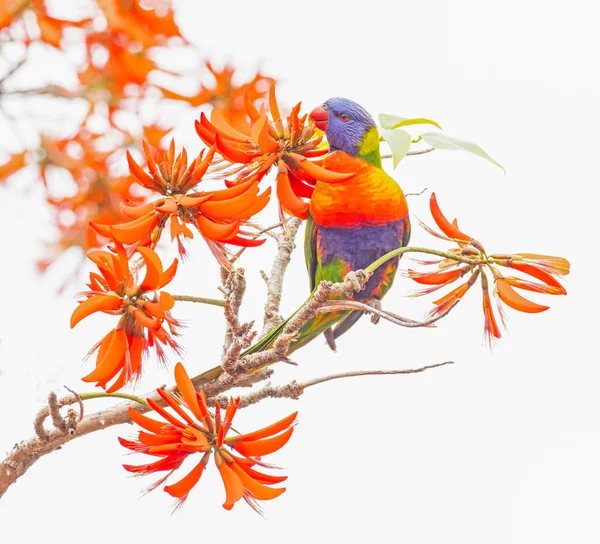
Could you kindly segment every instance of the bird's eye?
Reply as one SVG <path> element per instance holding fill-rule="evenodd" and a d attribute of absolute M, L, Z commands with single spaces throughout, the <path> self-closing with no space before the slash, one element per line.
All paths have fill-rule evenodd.
<path fill-rule="evenodd" d="M 349 121 L 350 117 L 349 115 L 344 113 L 340 115 L 340 119 L 345 122 Z"/>
<path fill-rule="evenodd" d="M 329 109 L 328 105 L 325 103 L 322 104 L 322 109 L 326 111 Z"/>

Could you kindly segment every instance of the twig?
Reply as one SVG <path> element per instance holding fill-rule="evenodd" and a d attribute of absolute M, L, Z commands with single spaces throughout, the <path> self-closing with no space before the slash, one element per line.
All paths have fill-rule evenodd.
<path fill-rule="evenodd" d="M 79 405 L 80 410 L 77 423 L 81 422 L 84 416 L 84 407 L 83 400 L 79 394 L 73 390 L 66 386 L 62 386 L 66 389 L 74 396 L 77 401 Z"/>
<path fill-rule="evenodd" d="M 411 151 L 407 152 L 405 156 L 413 156 L 426 154 L 431 152 L 435 150 L 436 149 L 432 147 L 423 150 Z M 383 159 L 388 159 L 393 158 L 393 154 L 384 154 L 380 156 Z"/>
<path fill-rule="evenodd" d="M 27 58 L 25 57 L 19 61 L 6 72 L 0 79 L 0 86 L 8 79 L 26 62 Z M 0 90 L 0 94 L 4 94 L 2 90 Z"/>
<path fill-rule="evenodd" d="M 281 222 L 276 223 L 270 226 L 259 230 L 251 236 L 252 240 L 259 238 L 263 234 L 269 233 L 273 230 L 277 228 L 282 226 Z M 248 247 L 243 247 L 234 255 L 230 261 L 232 264 L 236 262 L 245 251 Z"/>
<path fill-rule="evenodd" d="M 267 385 L 257 391 L 241 397 L 240 407 L 246 407 L 257 403 L 267 398 L 285 398 L 298 399 L 304 392 L 307 388 L 333 380 L 352 377 L 389 375 L 410 374 L 420 373 L 428 370 L 448 365 L 454 364 L 453 360 L 413 369 L 371 370 L 352 371 L 330 375 L 298 383 L 294 381 L 282 386 L 277 386 Z M 220 396 L 215 399 L 222 407 L 226 407 L 228 398 L 224 396 Z"/>
<path fill-rule="evenodd" d="M 280 325 L 283 320 L 279 313 L 284 279 L 286 270 L 291 258 L 291 254 L 295 246 L 294 240 L 302 222 L 299 218 L 294 218 L 289 221 L 287 229 L 278 236 L 277 241 L 278 250 L 272 266 L 271 272 L 268 277 L 267 286 L 267 298 L 265 306 L 263 328 L 259 337 L 263 337 Z"/>
<path fill-rule="evenodd" d="M 400 326 L 411 328 L 431 327 L 437 321 L 444 317 L 458 304 L 459 300 L 456 301 L 444 311 L 423 321 L 415 321 L 398 315 L 388 311 L 381 310 L 357 301 L 336 301 L 326 301 L 321 308 L 317 309 L 317 313 L 326 313 L 338 311 L 353 310 L 361 310 L 366 313 L 378 316 Z"/>
<path fill-rule="evenodd" d="M 423 194 L 424 192 L 428 190 L 428 188 L 423 188 L 420 192 L 416 193 L 405 193 L 405 197 L 410 196 L 419 196 Z"/>
<path fill-rule="evenodd" d="M 199 303 L 216 306 L 223 307 L 226 305 L 224 300 L 208 298 L 204 297 L 200 297 L 185 295 L 174 295 L 174 299 L 177 301 L 183 301 L 188 302 Z"/>

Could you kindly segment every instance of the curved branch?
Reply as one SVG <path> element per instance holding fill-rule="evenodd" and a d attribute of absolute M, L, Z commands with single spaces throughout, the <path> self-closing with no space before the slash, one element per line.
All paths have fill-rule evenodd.
<path fill-rule="evenodd" d="M 431 369 L 454 364 L 452 360 L 413 369 L 371 370 L 352 371 L 325 376 L 299 383 L 295 381 L 289 383 L 281 386 L 274 386 L 268 385 L 255 392 L 241 397 L 240 407 L 246 407 L 257 403 L 267 398 L 285 398 L 298 399 L 304 392 L 307 388 L 330 381 L 340 379 L 352 377 L 410 374 L 420 373 Z M 215 399 L 224 409 L 227 405 L 228 397 L 220 396 Z"/>
<path fill-rule="evenodd" d="M 322 307 L 317 310 L 317 313 L 327 313 L 336 311 L 353 310 L 361 310 L 365 313 L 377 316 L 387 320 L 397 325 L 410 328 L 431 327 L 437 321 L 444 317 L 458 304 L 459 300 L 457 300 L 444 311 L 429 318 L 423 321 L 415 321 L 398 315 L 388 311 L 385 311 L 357 301 L 335 301 L 327 301 Z"/>

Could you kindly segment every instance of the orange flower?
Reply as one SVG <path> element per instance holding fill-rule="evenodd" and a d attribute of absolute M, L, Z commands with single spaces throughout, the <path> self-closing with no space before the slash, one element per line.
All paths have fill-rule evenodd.
<path fill-rule="evenodd" d="M 165 43 L 166 38 L 182 36 L 174 20 L 174 15 L 170 1 L 155 2 L 153 7 L 148 0 L 144 0 L 144 8 L 140 0 L 132 0 L 124 2 L 120 0 L 97 0 L 98 5 L 105 15 L 108 27 L 113 32 L 121 33 L 134 42 L 139 42 L 146 48 Z"/>
<path fill-rule="evenodd" d="M 261 74 L 257 73 L 251 81 L 238 85 L 234 81 L 235 69 L 227 65 L 220 71 L 215 69 L 210 62 L 206 60 L 205 65 L 214 80 L 214 84 L 210 86 L 200 85 L 199 92 L 192 96 L 187 96 L 159 87 L 165 98 L 188 102 L 191 106 L 196 107 L 206 104 L 210 104 L 215 107 L 219 107 L 227 121 L 236 130 L 245 131 L 249 129 L 246 112 L 245 98 L 252 102 L 265 97 L 274 80 Z"/>
<path fill-rule="evenodd" d="M 10 159 L 5 163 L 0 165 L 0 183 L 4 181 L 18 171 L 26 166 L 25 156 L 27 152 L 22 152 L 11 155 Z"/>
<path fill-rule="evenodd" d="M 145 154 L 150 174 L 141 168 L 128 152 L 127 157 L 131 173 L 140 186 L 160 194 L 160 198 L 140 206 L 121 205 L 121 211 L 132 220 L 114 227 L 91 223 L 102 236 L 112 236 L 121 243 L 155 247 L 169 219 L 171 240 L 177 239 L 181 256 L 185 253 L 180 237 L 193 238 L 193 233 L 187 225 L 195 226 L 215 253 L 222 261 L 226 252 L 224 244 L 243 246 L 257 246 L 265 241 L 249 239 L 240 235 L 240 225 L 264 208 L 269 199 L 270 189 L 258 195 L 258 181 L 251 179 L 232 188 L 205 192 L 193 192 L 213 160 L 214 147 L 204 156 L 203 152 L 188 165 L 185 147 L 176 158 L 173 141 L 168 151 L 159 151 L 154 158 L 148 146 L 144 141 Z"/>
<path fill-rule="evenodd" d="M 333 173 L 307 159 L 320 156 L 327 153 L 327 147 L 321 147 L 322 135 L 312 122 L 308 122 L 308 116 L 299 114 L 301 103 L 293 107 L 284 124 L 275 95 L 275 83 L 272 84 L 269 95 L 270 118 L 263 107 L 258 111 L 249 96 L 245 96 L 245 108 L 248 119 L 246 127 L 235 127 L 227 120 L 227 115 L 222 108 L 217 107 L 212 110 L 210 122 L 203 112 L 199 121 L 196 121 L 196 131 L 205 144 L 215 147 L 222 157 L 222 161 L 217 161 L 212 171 L 220 177 L 236 175 L 232 186 L 250 179 L 261 179 L 273 166 L 277 164 L 277 194 L 281 207 L 287 212 L 305 219 L 309 205 L 302 197 L 310 198 L 316 180 L 330 181 L 337 180 L 341 181 L 350 177 L 353 173 Z"/>
<path fill-rule="evenodd" d="M 182 464 L 189 455 L 200 454 L 200 459 L 192 470 L 177 482 L 164 487 L 164 491 L 177 499 L 176 508 L 183 506 L 191 490 L 199 481 L 212 455 L 223 482 L 226 496 L 223 508 L 230 510 L 236 502 L 243 498 L 252 508 L 258 511 L 258 501 L 274 499 L 284 492 L 285 488 L 270 487 L 286 480 L 287 476 L 273 476 L 254 469 L 255 465 L 272 468 L 261 460 L 262 456 L 271 454 L 283 447 L 291 437 L 297 412 L 265 428 L 246 434 L 227 436 L 241 398 L 230 399 L 222 417 L 220 404 L 215 403 L 214 415 L 209 412 L 203 391 L 197 392 L 182 364 L 178 363 L 175 368 L 175 377 L 179 394 L 173 395 L 160 388 L 157 392 L 167 406 L 173 409 L 175 416 L 149 397 L 146 402 L 167 422 L 150 419 L 130 407 L 129 412 L 131 420 L 142 428 L 135 440 L 118 439 L 122 445 L 132 451 L 159 457 L 157 461 L 141 465 L 123 465 L 126 470 L 137 475 L 145 475 L 163 471 L 169 472 L 149 488 L 154 489 L 163 484 Z"/>
<path fill-rule="evenodd" d="M 115 252 L 101 251 L 91 251 L 87 257 L 98 266 L 100 273 L 90 272 L 89 290 L 81 294 L 86 297 L 73 312 L 70 323 L 71 329 L 84 318 L 98 311 L 121 316 L 115 329 L 110 331 L 90 352 L 98 351 L 95 370 L 81 379 L 87 382 L 92 382 L 110 392 L 116 391 L 132 380 L 140 376 L 142 369 L 142 358 L 153 346 L 160 360 L 164 361 L 165 353 L 160 344 L 167 345 L 179 353 L 179 348 L 173 337 L 178 335 L 177 328 L 179 324 L 170 313 L 175 301 L 172 295 L 164 291 L 156 293 L 173 279 L 177 269 L 177 259 L 165 272 L 157 254 L 149 248 L 141 247 L 137 249 L 145 265 L 146 272 L 141 282 L 136 283 L 124 248 L 119 242 L 115 242 Z M 115 382 L 107 389 L 107 383 L 115 378 Z M 163 327 L 166 323 L 168 330 Z"/>
<path fill-rule="evenodd" d="M 4 0 L 0 6 L 0 30 L 9 25 L 29 6 L 29 0 Z"/>
<path fill-rule="evenodd" d="M 407 271 L 411 278 L 418 283 L 430 286 L 414 294 L 418 296 L 430 293 L 450 284 L 469 274 L 469 279 L 433 303 L 437 306 L 428 314 L 434 316 L 446 313 L 459 302 L 468 290 L 480 279 L 483 295 L 484 331 L 487 342 L 491 344 L 494 338 L 501 338 L 489 294 L 489 283 L 486 270 L 492 273 L 494 280 L 494 294 L 498 301 L 497 312 L 504 324 L 502 303 L 516 310 L 527 313 L 537 313 L 547 310 L 549 306 L 541 305 L 529 300 L 517 292 L 514 288 L 553 295 L 566 294 L 566 290 L 554 276 L 568 275 L 570 266 L 568 261 L 562 258 L 535 254 L 521 253 L 512 255 L 500 254 L 488 254 L 481 243 L 460 230 L 456 219 L 451 222 L 444 216 L 438 205 L 434 192 L 430 200 L 430 211 L 441 233 L 423 225 L 428 232 L 439 238 L 457 243 L 458 248 L 450 250 L 449 253 L 469 259 L 467 264 L 455 259 L 447 258 L 431 261 L 420 261 L 424 264 L 437 264 L 437 270 L 425 272 Z M 540 281 L 532 281 L 514 276 L 506 277 L 499 271 L 498 266 L 509 268 L 528 275 Z"/>

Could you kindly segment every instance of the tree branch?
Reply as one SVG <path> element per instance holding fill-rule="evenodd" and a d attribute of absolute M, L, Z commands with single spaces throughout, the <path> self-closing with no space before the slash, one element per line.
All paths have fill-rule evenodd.
<path fill-rule="evenodd" d="M 343 304 L 348 301 L 333 301 L 329 298 L 347 298 L 354 292 L 364 288 L 373 270 L 397 254 L 412 252 L 431 254 L 468 263 L 468 257 L 426 248 L 408 248 L 399 249 L 387 254 L 365 270 L 348 273 L 343 283 L 321 282 L 312 295 L 289 321 L 270 349 L 242 357 L 232 357 L 226 371 L 209 380 L 200 381 L 193 379 L 196 389 L 203 389 L 209 401 L 235 387 L 247 387 L 268 379 L 273 373 L 273 369 L 264 367 L 280 361 L 288 361 L 287 355 L 301 328 L 323 308 L 331 309 L 331 303 Z M 58 449 L 75 438 L 116 425 L 130 422 L 128 408 L 133 407 L 142 414 L 150 409 L 142 399 L 148 397 L 162 404 L 162 399 L 154 392 L 115 405 L 87 416 L 78 424 L 74 413 L 67 416 L 66 430 L 58 428 L 51 431 L 44 430 L 43 421 L 56 409 L 45 406 L 36 417 L 34 425 L 37 435 L 16 445 L 6 458 L 0 464 L 0 496 L 40 458 Z M 325 381 L 352 376 L 418 372 L 434 366 L 413 370 L 385 371 L 359 371 L 312 380 L 299 385 L 289 385 L 289 389 L 268 389 L 272 396 L 286 391 L 290 394 Z M 242 291 L 234 295 L 230 293 L 225 305 L 226 312 L 230 310 L 235 318 L 228 317 L 229 325 L 234 324 L 238 329 L 232 329 L 233 338 L 244 344 L 251 333 L 249 324 L 240 324 L 236 321 Z M 270 278 L 274 289 L 278 289 L 280 298 L 282 279 L 293 248 L 293 236 L 282 242 L 273 267 L 277 281 Z M 57 408 L 98 396 L 112 396 L 101 392 L 72 395 L 56 400 Z M 300 222 L 291 221 L 294 233 L 298 230 Z M 231 286 L 234 292 L 241 288 L 239 282 L 237 287 Z M 239 270 L 232 272 L 239 279 Z M 374 310 L 367 305 L 368 312 Z M 170 391 L 177 391 L 171 386 Z"/>
<path fill-rule="evenodd" d="M 371 370 L 352 371 L 330 375 L 298 383 L 294 381 L 281 386 L 273 386 L 269 384 L 255 392 L 242 396 L 240 403 L 240 407 L 246 407 L 257 403 L 268 398 L 285 398 L 298 399 L 304 392 L 307 388 L 330 381 L 340 379 L 352 377 L 410 374 L 420 373 L 432 369 L 448 365 L 454 364 L 453 360 L 435 364 L 413 369 Z M 224 396 L 220 396 L 215 399 L 220 404 L 222 408 L 226 408 L 228 401 L 228 397 Z"/>
<path fill-rule="evenodd" d="M 295 217 L 289 221 L 287 228 L 277 237 L 278 251 L 273 263 L 270 275 L 268 276 L 267 287 L 267 298 L 265 306 L 263 328 L 260 334 L 261 339 L 263 337 L 280 325 L 283 320 L 279 313 L 284 278 L 287 267 L 291 259 L 291 254 L 295 247 L 295 238 L 302 222 L 303 221 Z"/>

